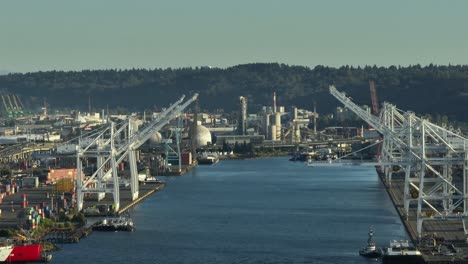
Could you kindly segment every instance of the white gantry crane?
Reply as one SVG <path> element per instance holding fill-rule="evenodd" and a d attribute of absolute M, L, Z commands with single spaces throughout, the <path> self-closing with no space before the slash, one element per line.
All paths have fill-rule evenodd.
<path fill-rule="evenodd" d="M 196 94 L 184 102 L 184 96 L 158 115 L 159 116 L 139 130 L 133 118 L 128 118 L 124 121 L 118 124 L 112 122 L 104 129 L 85 138 L 80 138 L 78 144 L 73 145 L 73 151 L 76 155 L 77 169 L 77 182 L 76 186 L 77 204 L 78 210 L 82 211 L 84 196 L 88 193 L 94 193 L 98 195 L 98 200 L 104 199 L 106 193 L 112 193 L 114 200 L 114 209 L 117 213 L 120 207 L 120 201 L 119 184 L 126 183 L 130 185 L 132 198 L 133 200 L 137 199 L 139 194 L 137 164 L 137 149 L 149 139 L 153 133 L 160 130 L 173 119 L 180 115 L 189 105 L 197 99 L 198 94 Z M 83 172 L 83 158 L 96 158 L 97 162 L 97 170 L 87 178 Z M 119 179 L 117 171 L 119 165 L 124 159 L 128 160 L 130 172 L 130 182 Z M 69 144 L 63 148 L 69 147 Z"/>
<path fill-rule="evenodd" d="M 452 129 L 436 125 L 424 119 L 418 117 L 411 111 L 403 112 L 390 103 L 384 103 L 379 117 L 370 114 L 354 103 L 343 93 L 338 91 L 334 86 L 330 86 L 330 93 L 349 109 L 383 135 L 382 158 L 377 162 L 368 162 L 369 165 L 380 165 L 385 176 L 386 183 L 391 184 L 393 173 L 404 174 L 404 191 L 403 199 L 406 218 L 415 218 L 418 236 L 421 237 L 422 233 L 423 221 L 428 220 L 449 219 L 453 218 L 464 219 L 468 218 L 468 139 L 462 136 L 460 132 Z M 332 164 L 340 165 L 339 161 L 331 161 Z M 417 206 L 410 207 L 410 203 L 417 203 Z"/>

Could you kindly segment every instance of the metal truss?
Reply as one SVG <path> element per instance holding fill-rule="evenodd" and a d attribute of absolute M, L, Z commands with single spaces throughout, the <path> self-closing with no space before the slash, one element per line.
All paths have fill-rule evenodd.
<path fill-rule="evenodd" d="M 427 220 L 457 218 L 461 219 L 468 217 L 468 179 L 468 140 L 453 129 L 439 126 L 416 116 L 413 112 L 400 110 L 390 103 L 384 103 L 379 117 L 370 114 L 354 103 L 344 93 L 337 91 L 335 87 L 331 86 L 330 93 L 352 111 L 383 135 L 383 144 L 381 156 L 382 171 L 388 184 L 392 184 L 392 175 L 396 173 L 404 174 L 404 195 L 403 200 L 406 217 L 410 216 L 412 208 L 410 203 L 417 203 L 416 211 L 417 233 L 421 238 L 423 221 Z M 461 175 L 455 174 L 462 171 Z"/>
<path fill-rule="evenodd" d="M 183 104 L 184 96 L 157 116 L 158 117 L 140 129 L 135 123 L 135 120 L 131 117 L 118 124 L 111 122 L 102 130 L 90 136 L 79 140 L 75 146 L 76 150 L 77 166 L 78 175 L 76 189 L 78 210 L 82 210 L 84 197 L 86 193 L 96 193 L 99 200 L 103 199 L 106 193 L 112 193 L 114 200 L 114 209 L 117 213 L 120 207 L 120 194 L 119 187 L 121 184 L 130 185 L 132 200 L 138 199 L 139 193 L 137 163 L 137 149 L 149 139 L 154 132 L 161 129 L 173 119 L 180 115 L 198 96 L 197 93 Z M 85 176 L 83 172 L 83 158 L 96 158 L 97 162 L 97 169 L 91 176 Z M 118 173 L 118 165 L 126 159 L 128 160 L 130 171 L 130 179 L 126 181 L 119 178 Z"/>

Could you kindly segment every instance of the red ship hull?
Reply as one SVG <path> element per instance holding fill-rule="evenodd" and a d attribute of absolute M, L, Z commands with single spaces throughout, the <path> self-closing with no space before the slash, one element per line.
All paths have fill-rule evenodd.
<path fill-rule="evenodd" d="M 19 245 L 15 246 L 9 257 L 5 260 L 6 263 L 31 262 L 37 262 L 41 260 L 41 245 L 39 244 L 32 244 L 30 245 Z"/>

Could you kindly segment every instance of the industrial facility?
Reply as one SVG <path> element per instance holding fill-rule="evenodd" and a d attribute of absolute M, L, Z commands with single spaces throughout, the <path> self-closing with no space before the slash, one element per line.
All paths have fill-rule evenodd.
<path fill-rule="evenodd" d="M 271 104 L 263 107 L 261 111 L 249 114 L 249 99 L 245 96 L 239 96 L 237 118 L 233 119 L 224 113 L 207 113 L 199 112 L 197 103 L 189 112 L 183 112 L 192 103 L 197 101 L 197 94 L 184 103 L 183 98 L 158 112 L 130 113 L 126 115 L 116 115 L 104 110 L 93 112 L 90 104 L 88 112 L 73 111 L 69 113 L 51 112 L 49 104 L 44 101 L 44 105 L 38 113 L 30 113 L 24 110 L 24 106 L 18 95 L 6 94 L 2 96 L 5 113 L 4 118 L 5 126 L 0 128 L 0 161 L 10 169 L 4 172 L 21 187 L 23 177 L 37 177 L 39 185 L 53 185 L 65 179 L 70 180 L 76 188 L 69 200 L 69 206 L 76 206 L 80 210 L 84 209 L 85 201 L 90 198 L 100 201 L 109 195 L 113 197 L 113 207 L 116 212 L 120 209 L 119 188 L 129 186 L 132 200 L 137 200 L 139 196 L 138 183 L 140 179 L 155 175 L 182 174 L 196 164 L 197 156 L 235 157 L 235 155 L 251 155 L 263 149 L 270 151 L 283 151 L 318 149 L 309 144 L 324 139 L 323 134 L 331 129 L 317 130 L 317 115 L 315 101 L 313 111 L 292 106 L 288 107 L 277 105 L 277 94 L 273 91 Z M 330 137 L 342 138 L 343 134 L 330 132 Z M 25 176 L 14 174 L 15 171 L 27 172 Z M 14 126 L 8 126 L 8 120 L 14 120 Z M 25 185 L 31 185 L 30 180 L 25 178 Z"/>

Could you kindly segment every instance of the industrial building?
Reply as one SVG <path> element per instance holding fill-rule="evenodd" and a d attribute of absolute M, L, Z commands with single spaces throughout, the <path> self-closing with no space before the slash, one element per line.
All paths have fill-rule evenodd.
<path fill-rule="evenodd" d="M 247 144 L 251 143 L 255 145 L 260 145 L 264 143 L 265 137 L 264 135 L 219 135 L 221 136 L 217 136 L 217 139 L 216 144 L 219 145 L 228 144 L 233 145 L 237 143 L 237 144 L 241 144 L 245 143 Z"/>

